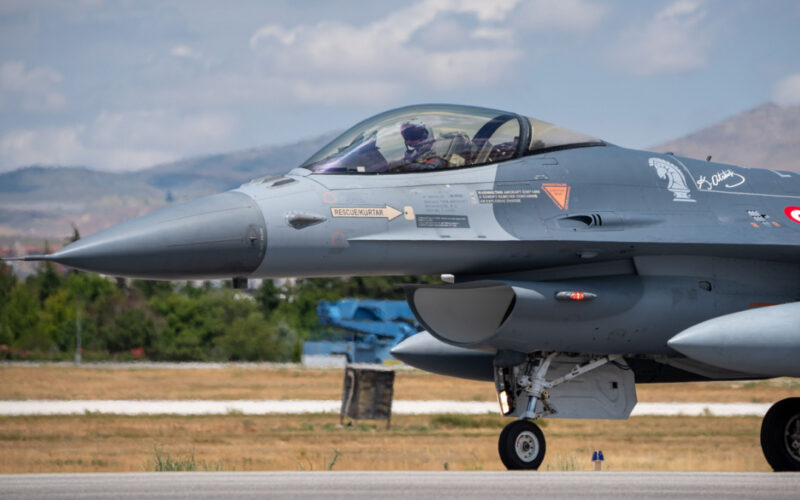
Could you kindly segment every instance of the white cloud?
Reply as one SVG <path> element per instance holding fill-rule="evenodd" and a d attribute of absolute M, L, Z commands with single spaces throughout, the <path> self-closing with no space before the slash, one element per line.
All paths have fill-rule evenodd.
<path fill-rule="evenodd" d="M 500 22 L 505 20 L 509 12 L 515 8 L 520 2 L 519 0 L 496 0 L 489 2 L 482 0 L 456 0 L 452 1 L 444 0 L 439 1 L 432 1 L 431 4 L 435 4 L 443 11 L 452 10 L 453 12 L 468 13 L 474 14 L 479 21 L 487 21 Z"/>
<path fill-rule="evenodd" d="M 338 83 L 332 82 L 321 85 L 317 82 L 312 83 L 304 80 L 294 82 L 290 90 L 293 97 L 299 102 L 307 104 L 328 104 L 334 102 L 349 102 L 365 104 L 377 104 L 385 102 L 402 93 L 404 89 L 402 85 L 389 82 L 375 81 L 349 82 Z"/>
<path fill-rule="evenodd" d="M 677 0 L 655 14 L 653 19 L 648 22 L 636 24 L 622 33 L 621 37 L 610 49 L 609 58 L 614 65 L 628 73 L 639 76 L 647 76 L 670 73 L 678 73 L 706 66 L 712 39 L 712 30 L 705 24 L 706 12 L 700 0 Z"/>
<path fill-rule="evenodd" d="M 256 50 L 261 44 L 268 43 L 272 39 L 285 46 L 287 46 L 295 42 L 296 35 L 296 31 L 284 29 L 282 26 L 274 25 L 266 25 L 257 30 L 251 37 L 249 42 L 251 49 Z"/>
<path fill-rule="evenodd" d="M 782 79 L 776 84 L 774 93 L 773 94 L 773 101 L 782 106 L 787 106 L 800 105 L 800 72 L 786 77 Z"/>
<path fill-rule="evenodd" d="M 169 54 L 174 57 L 180 58 L 184 58 L 194 60 L 201 60 L 202 55 L 187 45 L 183 44 L 179 44 L 174 46 L 170 49 Z"/>
<path fill-rule="evenodd" d="M 200 108 L 225 109 L 243 105 L 250 107 L 254 105 L 266 104 L 275 106 L 284 105 L 293 98 L 292 86 L 282 74 L 267 75 L 251 74 L 243 72 L 206 71 L 174 84 L 156 87 L 145 95 L 131 94 L 130 100 L 137 97 L 142 106 L 148 108 L 161 108 L 166 102 L 168 106 L 180 109 L 196 109 Z"/>
<path fill-rule="evenodd" d="M 465 50 L 446 53 L 431 54 L 425 61 L 424 69 L 427 81 L 435 88 L 444 90 L 456 87 L 458 82 L 469 82 L 469 86 L 486 86 L 506 77 L 510 68 L 521 56 L 521 52 L 516 50 L 505 50 L 480 49 L 476 50 Z"/>
<path fill-rule="evenodd" d="M 223 114 L 201 113 L 186 115 L 178 115 L 172 112 L 160 110 L 142 110 L 138 111 L 109 113 L 104 110 L 96 116 L 87 134 L 87 141 L 89 145 L 103 148 L 114 147 L 120 144 L 134 148 L 155 148 L 161 150 L 183 150 L 201 147 L 205 148 L 208 143 L 218 143 L 230 136 L 235 128 L 235 121 L 231 116 Z"/>
<path fill-rule="evenodd" d="M 6 170 L 31 165 L 76 166 L 88 166 L 104 170 L 117 171 L 132 170 L 175 159 L 177 156 L 164 151 L 126 147 L 118 144 L 113 147 L 103 148 L 87 144 L 87 135 L 91 133 L 86 126 L 77 125 L 66 127 L 16 131 L 8 133 L 0 138 L 0 165 Z"/>
<path fill-rule="evenodd" d="M 374 97 L 374 102 L 402 95 L 418 85 L 436 89 L 467 88 L 489 84 L 507 76 L 513 62 L 521 58 L 521 51 L 508 46 L 508 33 L 494 23 L 505 21 L 519 0 L 488 2 L 474 0 L 424 0 L 390 12 L 382 18 L 361 27 L 339 22 L 321 22 L 315 25 L 301 25 L 290 27 L 272 24 L 261 27 L 250 37 L 250 47 L 263 61 L 263 68 L 271 73 L 284 75 L 293 96 L 304 102 L 339 104 L 363 101 L 364 97 Z M 471 19 L 472 27 L 463 26 L 448 17 L 454 14 L 466 15 L 462 21 Z"/>
<path fill-rule="evenodd" d="M 0 95 L 3 101 L 19 102 L 23 109 L 35 111 L 49 111 L 63 109 L 66 104 L 66 97 L 56 89 L 64 79 L 60 73 L 48 67 L 38 67 L 26 70 L 24 61 L 9 61 L 0 65 Z"/>
<path fill-rule="evenodd" d="M 536 49 L 519 43 L 534 31 L 564 31 L 573 32 L 591 29 L 601 21 L 607 10 L 605 6 L 585 0 L 561 0 L 557 2 L 542 0 L 418 0 L 401 6 L 373 21 L 359 26 L 340 21 L 326 21 L 311 25 L 292 25 L 268 24 L 256 30 L 250 39 L 250 48 L 261 60 L 261 68 L 271 76 L 281 75 L 289 89 L 289 96 L 304 102 L 340 105 L 362 103 L 365 96 L 375 96 L 375 102 L 385 98 L 398 100 L 406 95 L 431 90 L 449 90 L 485 87 L 512 78 L 524 54 Z"/>
<path fill-rule="evenodd" d="M 32 164 L 55 165 L 84 165 L 95 168 L 114 171 L 135 170 L 188 155 L 214 151 L 225 144 L 234 132 L 236 123 L 230 116 L 207 113 L 183 116 L 163 111 L 135 111 L 122 113 L 100 112 L 89 125 L 82 124 L 60 127 L 49 127 L 33 130 L 19 130 L 10 132 L 0 137 L 0 165 L 7 170 Z"/>
<path fill-rule="evenodd" d="M 507 40 L 513 37 L 513 30 L 490 27 L 480 27 L 471 32 L 469 36 L 474 39 L 497 40 Z"/>
<path fill-rule="evenodd" d="M 606 14 L 607 8 L 601 4 L 584 0 L 527 0 L 520 5 L 520 9 L 513 17 L 513 22 L 517 25 L 528 29 L 547 30 L 583 31 L 592 28 L 598 24 Z"/>

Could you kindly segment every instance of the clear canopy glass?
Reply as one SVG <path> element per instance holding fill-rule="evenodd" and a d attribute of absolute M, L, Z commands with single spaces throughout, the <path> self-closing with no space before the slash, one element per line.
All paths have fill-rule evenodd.
<path fill-rule="evenodd" d="M 527 151 L 528 154 L 532 154 L 545 151 L 578 147 L 597 146 L 605 145 L 604 141 L 552 124 L 530 118 L 527 119 L 530 125 L 530 142 Z"/>
<path fill-rule="evenodd" d="M 484 108 L 450 105 L 420 105 L 401 108 L 383 113 L 359 123 L 335 139 L 300 166 L 316 173 L 348 173 L 367 174 L 417 172 L 459 168 L 502 162 L 526 153 L 563 146 L 570 141 L 603 143 L 602 142 L 546 123 L 528 119 L 512 113 Z M 540 137 L 535 137 L 531 132 L 541 130 Z"/>

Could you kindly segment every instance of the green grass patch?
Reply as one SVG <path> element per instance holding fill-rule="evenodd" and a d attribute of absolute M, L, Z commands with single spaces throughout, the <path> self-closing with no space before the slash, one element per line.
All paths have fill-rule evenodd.
<path fill-rule="evenodd" d="M 154 449 L 155 456 L 152 463 L 152 470 L 159 472 L 173 472 L 194 471 L 198 470 L 194 450 L 189 455 L 181 456 L 173 456 L 165 452 L 156 445 Z"/>
<path fill-rule="evenodd" d="M 555 460 L 547 464 L 546 469 L 548 471 L 582 471 L 586 469 L 583 462 L 579 461 L 575 455 L 566 455 L 568 456 L 557 455 Z"/>
<path fill-rule="evenodd" d="M 199 461 L 196 459 L 194 449 L 189 453 L 185 455 L 172 455 L 163 451 L 157 444 L 154 448 L 155 456 L 148 468 L 157 472 L 180 472 L 203 471 L 211 472 L 227 470 L 224 463 L 220 461 L 209 463 L 205 461 Z"/>

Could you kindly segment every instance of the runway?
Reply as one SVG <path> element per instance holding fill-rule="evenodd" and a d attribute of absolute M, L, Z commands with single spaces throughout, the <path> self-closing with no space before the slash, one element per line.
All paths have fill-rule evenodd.
<path fill-rule="evenodd" d="M 93 413 L 131 415 L 213 415 L 236 414 L 258 415 L 275 414 L 338 413 L 342 402 L 335 400 L 230 400 L 226 401 L 210 400 L 72 400 L 68 401 L 50 400 L 0 400 L 0 415 L 61 415 Z M 662 416 L 763 416 L 771 404 L 749 403 L 638 403 L 631 416 L 657 415 Z M 392 406 L 392 414 L 498 414 L 498 406 L 495 402 L 449 401 L 423 401 L 395 400 Z"/>
<path fill-rule="evenodd" d="M 481 498 L 537 498 L 558 499 L 589 498 L 593 500 L 629 498 L 648 499 L 680 499 L 693 498 L 716 499 L 796 499 L 800 486 L 800 473 L 623 473 L 601 472 L 313 472 L 205 473 L 184 473 L 11 475 L 0 476 L 0 490 L 4 499 L 27 498 L 148 498 L 204 499 L 221 498 L 282 498 L 402 499 L 413 498 L 460 499 Z"/>

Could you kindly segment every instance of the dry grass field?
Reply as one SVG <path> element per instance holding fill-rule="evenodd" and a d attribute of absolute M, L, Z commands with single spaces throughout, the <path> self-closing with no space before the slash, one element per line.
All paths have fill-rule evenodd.
<path fill-rule="evenodd" d="M 218 369 L 123 368 L 100 365 L 32 365 L 0 364 L 0 400 L 48 399 L 63 400 L 149 399 L 183 400 L 198 399 L 223 400 L 250 399 L 341 399 L 343 368 L 315 369 L 289 365 L 232 365 Z M 638 400 L 644 402 L 771 402 L 800 394 L 800 381 L 792 379 L 774 379 L 762 381 L 710 382 L 675 384 L 641 384 L 637 386 Z M 493 383 L 471 381 L 429 374 L 418 370 L 397 370 L 394 399 L 422 400 L 496 401 Z"/>
<path fill-rule="evenodd" d="M 80 416 L 0 417 L 0 473 L 135 471 L 155 470 L 160 456 L 162 468 L 241 471 L 260 470 L 501 470 L 496 439 L 507 420 L 495 415 L 465 416 L 455 415 L 395 416 L 389 431 L 382 422 L 359 422 L 341 427 L 338 415 L 262 416 L 239 415 L 182 417 L 178 416 L 134 417 L 92 414 Z M 216 369 L 106 366 L 32 365 L 0 364 L 0 399 L 340 399 L 343 369 L 311 369 L 298 366 L 234 365 Z M 759 446 L 760 418 L 674 417 L 635 417 L 627 421 L 579 420 L 546 420 L 547 454 L 542 470 L 591 470 L 591 450 L 602 449 L 606 457 L 605 468 L 618 471 L 769 471 Z M 800 382 L 788 378 L 765 381 L 637 385 L 639 401 L 769 402 L 800 394 Z M 413 370 L 398 370 L 395 383 L 395 399 L 483 401 L 495 401 L 492 384 L 436 376 Z"/>
<path fill-rule="evenodd" d="M 351 426 L 340 426 L 337 415 L 268 416 L 138 417 L 88 415 L 63 417 L 0 417 L 0 473 L 147 471 L 156 469 L 157 452 L 164 463 L 201 470 L 249 471 L 290 470 L 502 470 L 497 453 L 497 437 L 506 420 L 497 416 L 396 416 L 389 431 L 382 422 L 359 422 Z M 759 447 L 760 418 L 671 417 L 635 417 L 628 421 L 546 420 L 547 455 L 541 470 L 592 470 L 591 451 L 603 449 L 607 471 L 769 471 Z"/>

